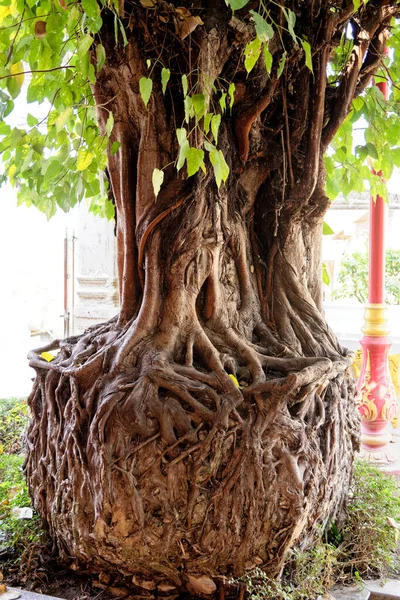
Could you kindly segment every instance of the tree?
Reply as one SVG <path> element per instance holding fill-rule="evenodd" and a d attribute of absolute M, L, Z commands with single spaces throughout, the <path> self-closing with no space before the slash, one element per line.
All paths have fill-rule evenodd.
<path fill-rule="evenodd" d="M 354 298 L 364 305 L 368 299 L 368 253 L 364 253 L 357 251 L 350 255 L 346 255 L 341 263 L 338 278 L 338 287 L 333 291 L 333 299 Z M 385 272 L 385 287 L 386 291 L 385 304 L 400 304 L 400 284 L 398 275 L 400 271 L 400 251 L 393 249 L 386 249 Z"/>
<path fill-rule="evenodd" d="M 21 88 L 23 73 L 31 71 L 27 101 L 50 101 L 46 132 L 36 116 L 28 115 L 29 130 L 1 124 L 5 176 L 19 187 L 20 200 L 34 204 L 51 216 L 58 205 L 65 210 L 86 194 L 95 211 L 111 212 L 111 200 L 101 204 L 108 181 L 97 173 L 106 167 L 115 208 L 121 313 L 116 319 L 29 354 L 37 374 L 30 400 L 33 417 L 28 434 L 26 472 L 34 505 L 44 519 L 62 557 L 90 570 L 111 570 L 133 576 L 137 585 L 167 584 L 209 594 L 215 587 L 213 576 L 242 573 L 251 564 L 260 563 L 270 576 L 279 576 L 286 552 L 295 544 L 307 545 L 327 522 L 339 518 L 346 499 L 354 450 L 358 443 L 358 417 L 354 402 L 354 384 L 345 371 L 353 359 L 328 327 L 322 313 L 320 245 L 324 212 L 332 195 L 341 187 L 358 187 L 364 178 L 383 195 L 381 176 L 372 174 L 364 161 L 373 158 L 375 171 L 386 176 L 399 159 L 393 132 L 399 129 L 396 85 L 386 108 L 378 91 L 366 87 L 379 68 L 380 77 L 397 76 L 396 60 L 381 61 L 398 6 L 393 0 L 251 2 L 244 0 L 169 3 L 153 0 L 113 3 L 16 0 L 2 5 L 2 113 L 8 115 Z M 362 118 L 369 122 L 375 120 L 352 155 L 352 124 Z M 335 140 L 324 167 L 323 157 L 336 133 Z M 51 361 L 45 352 L 58 348 L 60 353 Z M 398 56 L 397 36 L 392 36 L 393 53 Z"/>

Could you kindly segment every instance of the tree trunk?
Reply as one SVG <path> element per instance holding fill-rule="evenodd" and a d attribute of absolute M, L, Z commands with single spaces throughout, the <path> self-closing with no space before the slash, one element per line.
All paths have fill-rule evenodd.
<path fill-rule="evenodd" d="M 30 355 L 37 374 L 30 400 L 33 417 L 28 434 L 27 479 L 36 510 L 42 515 L 62 557 L 94 571 L 107 570 L 144 580 L 202 592 L 199 576 L 241 575 L 250 565 L 259 564 L 272 578 L 280 575 L 286 552 L 296 544 L 307 546 L 328 522 L 340 519 L 352 471 L 352 458 L 358 443 L 358 415 L 354 402 L 354 384 L 347 372 L 353 356 L 341 347 L 323 317 L 320 251 L 323 216 L 329 202 L 324 193 L 323 140 L 333 133 L 327 132 L 325 86 L 329 44 L 319 46 L 313 57 L 314 75 L 293 61 L 281 80 L 266 77 L 264 65 L 258 65 L 251 83 L 237 81 L 234 111 L 221 122 L 218 143 L 231 170 L 227 183 L 218 189 L 210 168 L 188 179 L 167 165 L 163 188 L 155 201 L 151 179 L 153 170 L 174 162 L 178 152 L 175 131 L 184 107 L 176 89 L 164 97 L 157 81 L 146 110 L 139 93 L 139 79 L 147 74 L 142 39 L 131 36 L 127 49 L 116 54 L 109 40 L 108 60 L 99 75 L 94 91 L 103 129 L 110 109 L 115 119 L 114 138 L 122 144 L 115 156 L 109 156 L 109 171 L 117 212 L 117 245 L 121 313 L 118 318 L 56 344 L 61 350 L 53 362 L 45 363 L 37 350 Z M 198 33 L 195 58 L 199 71 L 213 79 L 228 77 L 237 52 L 230 42 L 227 19 Z M 320 36 L 333 36 L 330 11 L 321 16 Z M 202 144 L 198 130 L 192 133 L 191 145 Z"/>

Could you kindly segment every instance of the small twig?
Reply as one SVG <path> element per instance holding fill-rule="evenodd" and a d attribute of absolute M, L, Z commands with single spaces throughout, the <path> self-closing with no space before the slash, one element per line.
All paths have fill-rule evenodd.
<path fill-rule="evenodd" d="M 75 66 L 73 65 L 67 65 L 65 66 L 55 67 L 50 69 L 34 70 L 23 71 L 21 72 L 5 75 L 0 77 L 0 80 L 6 79 L 12 77 L 17 77 L 21 75 L 36 73 L 46 73 L 69 68 L 75 68 Z"/>

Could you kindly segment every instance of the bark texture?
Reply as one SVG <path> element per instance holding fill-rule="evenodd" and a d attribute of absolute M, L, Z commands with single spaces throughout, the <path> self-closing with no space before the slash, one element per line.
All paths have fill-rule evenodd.
<path fill-rule="evenodd" d="M 233 16 L 222 1 L 184 8 L 161 2 L 154 11 L 126 4 L 124 18 L 130 41 L 125 49 L 117 49 L 106 19 L 101 34 L 108 56 L 94 89 L 101 128 L 112 110 L 115 122 L 114 135 L 122 147 L 109 160 L 109 173 L 116 205 L 119 285 L 122 310 L 118 318 L 48 347 L 61 349 L 53 362 L 41 360 L 39 349 L 29 355 L 37 374 L 30 400 L 33 417 L 28 434 L 27 476 L 35 507 L 44 518 L 61 556 L 87 569 L 115 571 L 131 577 L 139 589 L 187 589 L 196 594 L 211 594 L 219 576 L 239 575 L 254 564 L 260 565 L 273 577 L 279 576 L 286 552 L 295 544 L 306 546 L 329 520 L 339 519 L 346 498 L 358 436 L 358 416 L 354 403 L 354 386 L 346 371 L 352 359 L 327 326 L 322 311 L 320 247 L 323 216 L 329 202 L 324 193 L 323 152 L 349 109 L 353 97 L 364 89 L 379 62 L 394 9 L 389 2 L 370 0 L 357 23 L 353 22 L 354 44 L 348 63 L 332 86 L 327 85 L 327 59 L 353 14 L 353 3 L 289 2 L 297 17 L 296 35 L 308 38 L 313 50 L 313 74 L 304 66 L 304 57 L 285 30 L 269 44 L 275 59 L 270 78 L 261 59 L 248 79 L 242 67 L 243 47 L 255 34 L 247 8 L 257 8 L 257 1 Z M 189 179 L 172 164 L 166 168 L 164 185 L 156 202 L 151 181 L 153 169 L 171 164 L 179 153 L 175 132 L 184 120 L 181 73 L 188 73 L 189 87 L 205 94 L 213 107 L 225 81 L 236 81 L 236 94 L 232 113 L 223 116 L 218 141 L 231 170 L 227 185 L 217 188 L 210 167 Z M 146 60 L 161 57 L 173 74 L 164 98 L 155 65 L 153 92 L 146 110 L 139 92 L 139 79 L 147 75 Z M 204 23 L 184 38 L 181 31 L 191 14 L 200 15 Z M 281 78 L 276 74 L 283 43 L 289 57 Z M 276 23 L 284 25 L 280 5 L 267 3 Z M 203 143 L 199 127 L 189 135 L 192 147 Z"/>

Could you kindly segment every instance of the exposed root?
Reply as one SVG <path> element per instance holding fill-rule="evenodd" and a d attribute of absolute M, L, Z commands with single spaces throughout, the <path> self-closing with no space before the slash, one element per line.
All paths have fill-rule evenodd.
<path fill-rule="evenodd" d="M 340 425 L 340 411 L 350 411 L 343 372 L 350 358 L 335 361 L 325 358 L 268 355 L 266 346 L 240 339 L 233 329 L 215 332 L 196 323 L 186 338 L 193 346 L 193 365 L 177 363 L 166 351 L 157 350 L 157 339 L 142 337 L 134 351 L 135 360 L 112 372 L 103 365 L 115 364 L 114 342 L 134 331 L 135 339 L 140 339 L 137 328 L 119 329 L 115 322 L 91 331 L 84 336 L 35 350 L 29 357 L 38 374 L 30 400 L 33 416 L 28 436 L 29 452 L 26 469 L 35 506 L 45 518 L 62 556 L 91 567 L 130 573 L 185 588 L 186 573 L 216 575 L 220 573 L 242 574 L 246 563 L 256 556 L 270 576 L 278 575 L 286 552 L 300 536 L 312 536 L 315 527 L 331 513 L 340 488 L 348 485 L 348 474 L 337 469 L 356 443 L 356 430 Z M 224 367 L 228 355 L 243 387 L 239 389 Z M 61 352 L 48 364 L 40 358 L 41 351 L 57 349 Z M 98 348 L 98 338 L 108 341 L 102 352 Z M 338 389 L 343 396 L 337 401 Z"/>

